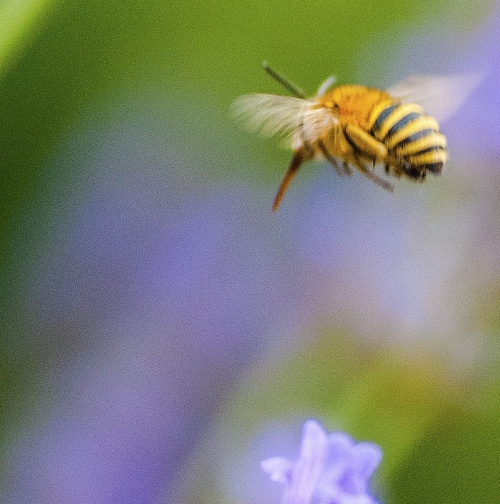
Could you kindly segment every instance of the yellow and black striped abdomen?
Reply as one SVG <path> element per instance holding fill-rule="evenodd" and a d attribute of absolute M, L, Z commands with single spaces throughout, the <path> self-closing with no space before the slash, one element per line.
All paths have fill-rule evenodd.
<path fill-rule="evenodd" d="M 424 113 L 421 107 L 415 104 L 403 104 L 394 100 L 389 100 L 376 105 L 370 114 L 369 123 L 370 133 L 378 140 L 385 144 L 388 150 L 390 161 L 388 162 L 395 171 L 396 175 L 404 174 L 413 179 L 424 179 L 428 171 L 435 173 L 440 173 L 447 158 L 446 145 L 446 138 L 439 130 L 439 126 L 436 120 Z"/>

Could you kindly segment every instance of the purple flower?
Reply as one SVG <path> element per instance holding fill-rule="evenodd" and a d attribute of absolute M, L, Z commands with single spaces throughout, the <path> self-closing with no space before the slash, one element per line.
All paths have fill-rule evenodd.
<path fill-rule="evenodd" d="M 282 501 L 285 504 L 376 504 L 376 500 L 368 493 L 368 481 L 381 461 L 382 453 L 380 447 L 373 443 L 365 442 L 357 443 L 345 433 L 335 432 L 328 434 L 316 420 L 307 420 L 304 425 L 299 458 L 293 462 L 283 457 L 275 457 L 264 460 L 261 464 L 262 469 L 270 475 L 271 479 L 285 485 Z"/>

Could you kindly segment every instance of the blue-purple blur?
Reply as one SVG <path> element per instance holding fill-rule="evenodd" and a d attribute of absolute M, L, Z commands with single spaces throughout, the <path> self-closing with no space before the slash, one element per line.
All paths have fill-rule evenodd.
<path fill-rule="evenodd" d="M 282 504 L 377 504 L 369 489 L 370 480 L 382 457 L 382 452 L 376 444 L 365 442 L 357 443 L 345 433 L 339 432 L 327 433 L 316 420 L 308 420 L 304 425 L 299 456 L 294 462 L 282 457 L 275 457 L 264 460 L 261 465 L 263 470 L 268 473 L 271 479 L 285 486 L 282 497 Z"/>

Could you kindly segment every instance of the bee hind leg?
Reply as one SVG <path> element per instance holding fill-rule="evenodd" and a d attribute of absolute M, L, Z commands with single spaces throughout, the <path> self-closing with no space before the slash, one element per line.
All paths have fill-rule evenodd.
<path fill-rule="evenodd" d="M 286 173 L 281 183 L 275 198 L 273 205 L 273 212 L 277 210 L 286 191 L 293 179 L 296 173 L 304 160 L 304 154 L 302 150 L 297 150 L 294 154 L 291 161 Z"/>
<path fill-rule="evenodd" d="M 337 159 L 330 155 L 323 142 L 319 140 L 318 145 L 321 151 L 325 158 L 331 165 L 339 176 L 342 176 L 346 174 L 350 175 L 350 169 L 344 164 L 342 168 L 338 165 Z"/>
<path fill-rule="evenodd" d="M 394 192 L 394 186 L 382 178 L 377 176 L 373 171 L 369 170 L 358 158 L 354 163 L 357 169 L 364 175 L 373 182 L 386 190 L 390 192 Z"/>

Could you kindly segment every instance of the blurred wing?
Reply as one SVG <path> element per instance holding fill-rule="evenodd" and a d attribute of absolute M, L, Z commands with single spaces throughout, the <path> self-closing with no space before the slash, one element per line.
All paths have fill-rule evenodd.
<path fill-rule="evenodd" d="M 324 107 L 310 107 L 302 113 L 302 116 L 300 138 L 307 143 L 312 143 L 321 138 L 327 133 L 335 130 L 339 123 L 338 116 L 332 113 L 331 109 Z"/>
<path fill-rule="evenodd" d="M 258 132 L 263 135 L 268 136 L 278 135 L 289 136 L 300 127 L 303 115 L 313 102 L 306 99 L 266 94 L 252 94 L 238 97 L 233 103 L 231 109 L 233 116 L 242 123 L 245 128 L 254 132 Z"/>
<path fill-rule="evenodd" d="M 421 105 L 425 111 L 439 121 L 443 121 L 453 115 L 462 104 L 473 89 L 479 84 L 482 79 L 481 74 L 461 74 L 449 76 L 416 76 L 410 77 L 390 88 L 387 91 L 392 97 L 399 98 L 404 102 L 409 103 L 415 103 Z"/>

